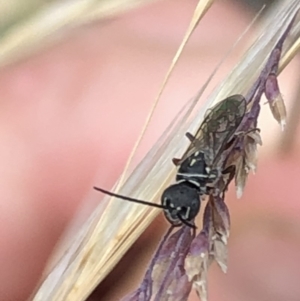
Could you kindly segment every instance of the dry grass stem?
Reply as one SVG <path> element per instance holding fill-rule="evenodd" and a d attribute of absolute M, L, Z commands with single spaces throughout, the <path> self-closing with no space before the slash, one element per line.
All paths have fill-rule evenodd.
<path fill-rule="evenodd" d="M 280 72 L 286 67 L 299 51 L 300 47 L 300 38 L 298 38 L 293 44 L 291 48 L 289 48 L 285 54 L 280 62 L 279 68 L 279 72 Z"/>
<path fill-rule="evenodd" d="M 159 101 L 167 83 L 178 61 L 178 60 L 182 53 L 185 46 L 201 19 L 207 11 L 212 4 L 214 0 L 199 0 L 198 4 L 193 14 L 192 19 L 185 35 L 177 51 L 167 72 L 157 95 L 155 99 L 148 115 L 145 121 L 144 125 L 136 142 L 127 161 L 123 172 L 119 180 L 117 187 L 120 187 L 123 183 L 124 178 L 128 168 L 131 163 L 133 157 L 143 138 L 149 124 Z"/>
<path fill-rule="evenodd" d="M 6 65 L 14 62 L 17 60 L 30 55 L 35 51 L 48 46 L 62 37 L 72 28 L 96 19 L 100 19 L 112 17 L 143 4 L 155 1 L 153 0 L 83 0 L 62 1 L 58 0 L 54 1 L 36 0 L 21 1 L 16 0 L 12 1 L 2 1 L 0 4 L 0 14 L 2 22 L 1 28 L 0 47 L 0 66 Z"/>
<path fill-rule="evenodd" d="M 90 294 L 93 289 L 109 272 L 130 246 L 149 224 L 157 213 L 157 209 L 150 208 L 116 200 L 112 201 L 107 196 L 82 229 L 80 234 L 61 260 L 46 277 L 33 300 L 50 301 L 70 300 L 74 301 L 83 300 Z M 300 4 L 298 0 L 281 2 L 279 7 L 269 16 L 267 24 L 265 24 L 259 37 L 243 57 L 241 61 L 229 75 L 208 99 L 206 105 L 191 123 L 187 122 L 188 117 L 197 97 L 189 103 L 190 107 L 186 106 L 177 119 L 167 130 L 127 180 L 118 192 L 131 197 L 155 202 L 162 191 L 174 176 L 175 170 L 171 162 L 171 158 L 183 153 L 188 143 L 184 137 L 185 132 L 195 132 L 202 120 L 204 111 L 213 103 L 225 98 L 230 95 L 239 93 L 245 94 L 257 78 L 270 52 L 292 18 L 296 10 L 300 8 Z M 297 20 L 289 40 L 285 42 L 285 49 L 290 49 L 299 33 L 299 21 Z"/>

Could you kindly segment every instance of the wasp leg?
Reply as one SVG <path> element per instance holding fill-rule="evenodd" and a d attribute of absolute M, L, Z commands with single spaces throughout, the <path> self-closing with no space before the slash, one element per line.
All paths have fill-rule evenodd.
<path fill-rule="evenodd" d="M 246 133 L 249 133 L 255 131 L 256 133 L 256 130 L 259 134 L 261 132 L 260 128 L 254 128 L 250 130 Z"/>
<path fill-rule="evenodd" d="M 232 138 L 232 139 L 229 140 L 226 144 L 224 148 L 224 150 L 225 150 L 229 149 L 236 140 L 237 139 L 240 137 L 245 136 L 250 133 L 252 132 L 256 132 L 260 133 L 260 129 L 258 128 L 255 128 L 251 129 L 245 132 L 239 131 L 241 132 L 236 132 Z"/>
<path fill-rule="evenodd" d="M 196 140 L 196 138 L 190 133 L 188 132 L 185 134 L 189 141 L 190 141 L 193 145 Z M 179 166 L 182 162 L 181 159 L 175 158 L 173 158 L 172 161 L 175 166 Z"/>
<path fill-rule="evenodd" d="M 230 165 L 232 166 L 229 166 L 223 170 L 222 174 L 225 176 L 227 176 L 226 183 L 224 180 L 225 184 L 225 187 L 223 191 L 224 191 L 224 192 L 228 190 L 228 187 L 230 183 L 233 179 L 235 176 L 235 172 L 236 170 L 235 165 Z"/>
<path fill-rule="evenodd" d="M 190 133 L 188 132 L 185 134 L 189 141 L 193 143 L 195 139 L 195 137 Z"/>
<path fill-rule="evenodd" d="M 252 129 L 251 129 L 245 132 L 244 131 L 240 131 L 235 133 L 235 136 L 244 136 L 252 132 L 256 132 L 260 133 L 261 132 L 260 128 L 254 128 Z"/>
<path fill-rule="evenodd" d="M 175 158 L 173 158 L 172 161 L 175 166 L 176 166 L 180 165 L 181 161 L 181 159 Z"/>

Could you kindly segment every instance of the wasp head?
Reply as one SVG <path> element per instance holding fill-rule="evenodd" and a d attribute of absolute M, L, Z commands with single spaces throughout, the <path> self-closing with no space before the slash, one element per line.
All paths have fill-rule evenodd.
<path fill-rule="evenodd" d="M 200 204 L 199 189 L 193 185 L 187 182 L 181 182 L 170 186 L 166 189 L 162 195 L 161 202 L 164 212 L 165 216 L 170 223 L 175 226 L 179 226 L 183 224 L 192 225 L 194 219 L 198 213 L 200 208 Z"/>

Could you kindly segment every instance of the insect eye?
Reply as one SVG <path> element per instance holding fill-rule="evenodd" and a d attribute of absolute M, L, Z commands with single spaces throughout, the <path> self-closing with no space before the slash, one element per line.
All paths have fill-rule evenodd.
<path fill-rule="evenodd" d="M 164 206 L 168 208 L 172 207 L 171 206 L 171 200 L 168 198 L 164 198 Z"/>

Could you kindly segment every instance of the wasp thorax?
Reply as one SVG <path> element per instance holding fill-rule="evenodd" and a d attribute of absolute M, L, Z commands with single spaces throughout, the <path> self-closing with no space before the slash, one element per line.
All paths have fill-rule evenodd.
<path fill-rule="evenodd" d="M 187 224 L 193 220 L 199 212 L 200 206 L 199 189 L 195 186 L 187 182 L 182 182 L 173 185 L 167 188 L 162 195 L 161 202 L 164 208 L 164 213 L 168 221 L 175 226 L 178 226 L 186 222 Z"/>

